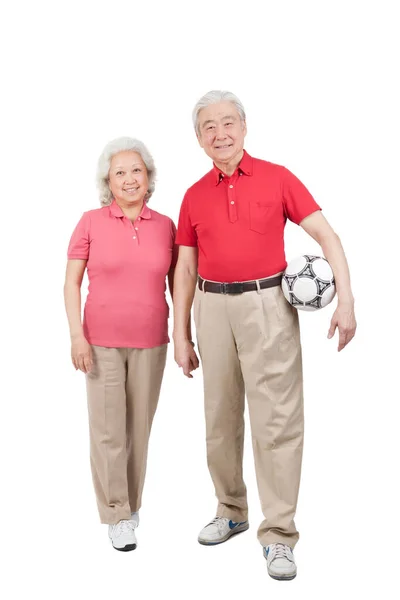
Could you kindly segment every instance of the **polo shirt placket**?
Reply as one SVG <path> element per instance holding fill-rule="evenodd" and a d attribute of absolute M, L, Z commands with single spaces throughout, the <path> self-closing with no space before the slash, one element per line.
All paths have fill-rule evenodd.
<path fill-rule="evenodd" d="M 141 217 L 138 217 L 138 218 L 132 225 L 134 231 L 134 235 L 132 237 L 133 241 L 134 239 L 137 245 L 141 244 L 140 243 L 139 232 L 139 227 L 137 226 L 139 222 L 141 219 Z"/>
<path fill-rule="evenodd" d="M 232 177 L 224 179 L 224 183 L 227 187 L 228 209 L 229 216 L 229 220 L 233 223 L 237 221 L 238 217 L 237 210 L 237 203 L 236 186 L 238 182 L 238 177 L 234 175 Z"/>
<path fill-rule="evenodd" d="M 143 206 L 140 214 L 133 223 L 129 218 L 124 215 L 120 207 L 114 202 L 110 207 L 110 212 L 113 216 L 117 218 L 121 218 L 129 222 L 130 230 L 130 234 L 136 245 L 140 245 L 139 226 L 143 219 L 151 219 L 151 214 L 150 209 L 145 205 Z"/>

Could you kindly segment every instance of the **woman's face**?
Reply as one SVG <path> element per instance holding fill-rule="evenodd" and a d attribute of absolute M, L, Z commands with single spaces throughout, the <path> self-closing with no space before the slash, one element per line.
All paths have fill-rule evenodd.
<path fill-rule="evenodd" d="M 134 151 L 123 151 L 114 155 L 111 160 L 109 175 L 109 186 L 112 194 L 117 203 L 123 206 L 128 207 L 143 202 L 148 189 L 148 179 L 146 167 L 140 155 Z"/>

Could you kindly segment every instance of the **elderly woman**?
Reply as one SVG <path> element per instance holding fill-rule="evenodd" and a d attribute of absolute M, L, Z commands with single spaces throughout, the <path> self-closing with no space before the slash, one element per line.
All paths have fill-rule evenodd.
<path fill-rule="evenodd" d="M 65 286 L 65 302 L 71 337 L 73 366 L 86 374 L 90 432 L 91 464 L 94 485 L 101 522 L 109 525 L 109 536 L 116 550 L 128 551 L 136 548 L 135 528 L 139 525 L 139 512 L 145 475 L 149 435 L 158 400 L 167 355 L 169 310 L 165 295 L 167 276 L 171 295 L 176 256 L 174 244 L 176 229 L 171 219 L 149 208 L 147 204 L 154 190 L 155 169 L 152 157 L 142 142 L 130 138 L 121 138 L 108 143 L 98 161 L 98 184 L 102 208 L 85 212 L 73 232 L 69 246 Z M 81 284 L 86 267 L 88 276 L 89 291 L 81 324 Z"/>

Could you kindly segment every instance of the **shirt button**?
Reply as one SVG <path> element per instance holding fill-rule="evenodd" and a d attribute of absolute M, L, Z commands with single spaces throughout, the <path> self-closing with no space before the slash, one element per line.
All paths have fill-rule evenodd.
<path fill-rule="evenodd" d="M 135 227 L 135 230 L 138 231 L 138 227 Z"/>
<path fill-rule="evenodd" d="M 136 236 L 133 236 L 133 239 L 136 239 Z"/>
<path fill-rule="evenodd" d="M 141 217 L 138 217 L 139 222 L 141 219 Z"/>
<path fill-rule="evenodd" d="M 231 184 L 231 185 L 228 186 L 231 188 L 235 187 Z"/>
<path fill-rule="evenodd" d="M 235 202 L 233 201 L 231 201 L 232 206 Z"/>

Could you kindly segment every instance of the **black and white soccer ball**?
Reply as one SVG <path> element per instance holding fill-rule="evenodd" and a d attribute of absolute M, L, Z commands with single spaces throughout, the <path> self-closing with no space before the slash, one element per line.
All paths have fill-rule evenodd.
<path fill-rule="evenodd" d="M 336 291 L 334 277 L 332 270 L 327 260 L 322 257 L 310 255 L 304 255 L 291 260 L 288 264 L 282 278 L 282 287 L 283 293 L 288 302 L 297 309 L 311 311 L 320 309 L 328 305 L 334 298 Z"/>

